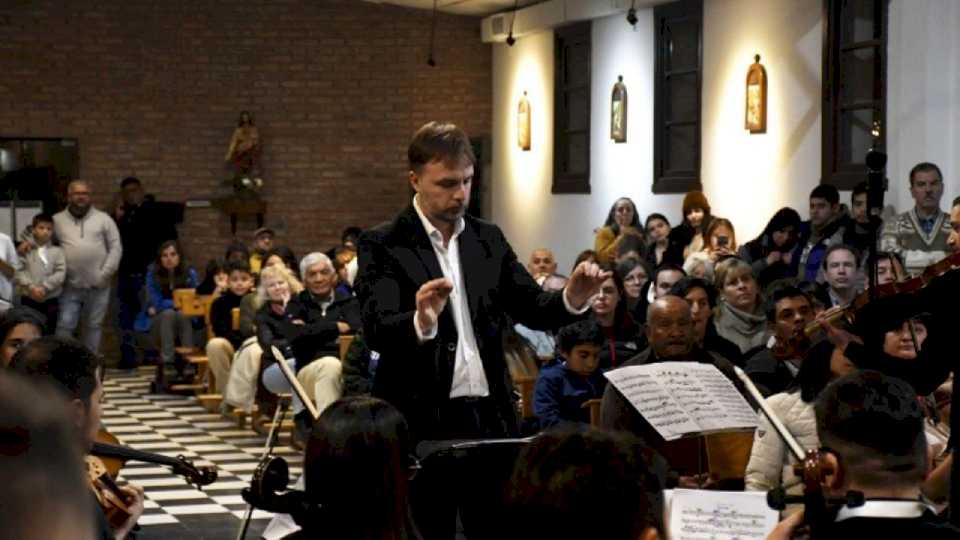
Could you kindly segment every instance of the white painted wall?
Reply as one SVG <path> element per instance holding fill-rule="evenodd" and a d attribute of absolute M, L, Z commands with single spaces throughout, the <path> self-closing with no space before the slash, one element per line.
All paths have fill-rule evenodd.
<path fill-rule="evenodd" d="M 902 211 L 913 205 L 908 189 L 908 172 L 917 162 L 928 161 L 936 163 L 944 174 L 945 192 L 942 207 L 947 210 L 953 198 L 960 195 L 960 32 L 960 3 L 955 0 L 892 0 L 890 8 L 890 34 L 888 42 L 888 107 L 887 143 L 890 158 L 887 171 L 891 186 L 888 196 Z"/>
<path fill-rule="evenodd" d="M 642 217 L 654 211 L 664 212 L 673 221 L 679 220 L 681 195 L 652 195 L 653 41 L 652 9 L 639 10 L 636 31 L 620 15 L 593 20 L 591 195 L 552 195 L 553 36 L 552 31 L 521 38 L 513 48 L 494 44 L 493 193 L 492 218 L 502 227 L 522 260 L 541 245 L 554 249 L 563 271 L 568 271 L 577 252 L 592 246 L 594 230 L 601 225 L 613 201 L 622 195 L 635 199 Z M 757 235 L 778 207 L 791 206 L 806 216 L 809 192 L 819 183 L 821 164 L 821 76 L 823 30 L 822 3 L 811 0 L 704 0 L 702 182 L 715 214 L 733 220 L 740 243 Z M 888 131 L 889 168 L 892 188 L 886 202 L 904 210 L 912 205 L 907 189 L 907 171 L 919 160 L 935 161 L 945 172 L 945 204 L 960 192 L 960 37 L 960 2 L 953 0 L 892 0 L 890 13 Z M 760 54 L 768 76 L 768 128 L 765 134 L 751 135 L 743 129 L 745 76 L 754 54 Z M 609 140 L 609 94 L 618 74 L 624 75 L 629 94 L 628 143 L 616 144 Z M 522 153 L 516 145 L 516 106 L 525 88 L 533 105 L 533 149 Z M 849 191 L 840 196 L 848 202 Z"/>
<path fill-rule="evenodd" d="M 774 212 L 782 206 L 792 206 L 804 217 L 807 213 L 809 192 L 821 181 L 821 75 L 823 28 L 820 2 L 787 0 L 706 0 L 704 7 L 702 114 L 702 144 L 701 179 L 715 215 L 726 217 L 734 223 L 738 243 L 743 243 L 758 235 Z M 768 106 L 766 134 L 751 134 L 744 129 L 745 77 L 755 54 L 759 54 L 768 78 Z"/>
<path fill-rule="evenodd" d="M 525 259 L 534 248 L 545 246 L 554 249 L 562 272 L 567 273 L 579 251 L 593 247 L 594 229 L 602 225 L 611 206 L 618 197 L 629 196 L 636 202 L 641 216 L 656 211 L 675 213 L 678 219 L 681 196 L 653 196 L 650 188 L 652 184 L 653 60 L 653 18 L 651 9 L 638 10 L 638 22 L 635 30 L 620 16 L 598 19 L 593 22 L 593 47 L 591 71 L 593 124 L 591 130 L 591 195 L 551 195 L 553 147 L 553 33 L 547 32 L 522 38 L 512 48 L 502 44 L 494 45 L 493 102 L 493 220 L 503 228 L 519 257 Z M 618 75 L 623 75 L 628 92 L 628 138 L 626 143 L 614 143 L 609 137 L 610 97 Z M 516 144 L 516 107 L 525 89 L 533 107 L 532 150 L 523 153 Z"/>

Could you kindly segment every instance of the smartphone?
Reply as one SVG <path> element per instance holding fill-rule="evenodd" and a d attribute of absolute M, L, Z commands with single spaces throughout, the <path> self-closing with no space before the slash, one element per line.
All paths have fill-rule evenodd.
<path fill-rule="evenodd" d="M 721 236 L 717 236 L 717 243 L 718 247 L 727 247 L 729 243 L 729 237 L 728 237 L 724 235 L 719 235 Z"/>

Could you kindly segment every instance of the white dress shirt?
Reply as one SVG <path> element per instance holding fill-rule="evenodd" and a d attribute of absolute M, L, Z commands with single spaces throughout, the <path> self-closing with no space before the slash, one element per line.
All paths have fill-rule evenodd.
<path fill-rule="evenodd" d="M 444 277 L 450 279 L 453 284 L 453 289 L 448 298 L 447 304 L 451 309 L 458 336 L 456 347 L 453 379 L 449 396 L 451 399 L 461 397 L 489 397 L 489 386 L 483 367 L 470 315 L 470 309 L 459 256 L 459 237 L 465 226 L 463 218 L 458 220 L 448 244 L 444 247 L 442 234 L 424 215 L 415 196 L 413 200 L 413 205 L 429 237 Z M 438 328 L 436 324 L 431 328 L 420 328 L 418 317 L 414 315 L 414 327 L 421 344 L 437 337 Z M 563 302 L 569 313 L 576 314 L 584 313 L 591 305 L 590 299 L 578 310 L 570 305 L 565 288 L 563 294 Z"/>

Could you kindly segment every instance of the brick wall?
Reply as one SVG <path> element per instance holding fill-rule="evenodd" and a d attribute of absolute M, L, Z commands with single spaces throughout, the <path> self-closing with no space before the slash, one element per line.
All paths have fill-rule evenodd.
<path fill-rule="evenodd" d="M 279 242 L 288 244 L 299 254 L 333 246 L 346 225 L 370 226 L 391 216 L 408 201 L 404 165 L 406 145 L 413 131 L 429 119 L 450 119 L 474 135 L 489 135 L 491 118 L 491 50 L 479 40 L 479 19 L 441 15 L 438 22 L 436 68 L 426 66 L 430 13 L 350 0 L 164 0 L 40 1 L 14 0 L 0 4 L 0 137 L 78 137 L 81 176 L 94 184 L 96 205 L 106 206 L 122 177 L 136 174 L 160 200 L 207 199 L 227 195 L 223 158 L 240 110 L 252 110 L 263 141 L 264 197 L 269 206 L 267 224 L 278 228 Z M 200 269 L 210 257 L 220 256 L 230 237 L 229 219 L 216 209 L 188 209 L 181 233 L 186 252 Z M 240 222 L 240 239 L 247 241 L 255 225 L 252 221 Z"/>

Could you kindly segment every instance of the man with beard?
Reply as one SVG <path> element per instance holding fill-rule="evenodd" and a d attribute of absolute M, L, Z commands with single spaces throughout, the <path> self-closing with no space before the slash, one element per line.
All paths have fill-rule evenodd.
<path fill-rule="evenodd" d="M 64 251 L 67 269 L 66 283 L 60 299 L 60 309 L 56 332 L 58 336 L 70 337 L 76 331 L 82 314 L 83 320 L 82 342 L 95 354 L 99 351 L 103 321 L 109 303 L 111 279 L 118 269 L 122 253 L 121 239 L 115 222 L 108 214 L 93 207 L 91 203 L 91 187 L 85 180 L 73 180 L 68 187 L 68 205 L 66 209 L 54 215 L 54 231 Z"/>
<path fill-rule="evenodd" d="M 943 259 L 948 253 L 947 241 L 951 231 L 950 216 L 941 210 L 940 203 L 943 193 L 943 179 L 940 169 L 934 164 L 925 162 L 914 166 L 910 173 L 910 192 L 915 202 L 914 208 L 898 215 L 893 219 L 886 223 L 881 238 L 881 249 L 899 254 L 903 258 L 908 273 L 917 274 L 929 265 Z"/>
<path fill-rule="evenodd" d="M 810 347 L 810 342 L 805 337 L 803 331 L 806 325 L 814 320 L 814 311 L 811 298 L 799 288 L 788 282 L 774 282 L 767 290 L 766 314 L 772 338 L 767 345 L 756 349 L 747 360 L 745 371 L 764 396 L 769 396 L 786 390 L 794 379 L 802 361 Z"/>

